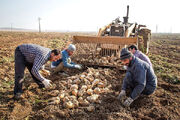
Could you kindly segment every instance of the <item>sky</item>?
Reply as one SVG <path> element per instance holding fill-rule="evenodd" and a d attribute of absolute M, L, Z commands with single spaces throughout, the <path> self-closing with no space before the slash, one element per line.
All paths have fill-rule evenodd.
<path fill-rule="evenodd" d="M 139 24 L 145 25 L 154 32 L 165 32 L 180 33 L 180 16 L 178 13 L 180 10 L 179 3 L 180 5 L 180 0 L 0 0 L 0 28 L 5 27 L 21 28 L 38 30 L 38 17 L 42 18 L 41 19 L 41 27 L 42 31 L 56 30 L 63 31 L 93 31 L 97 32 L 99 28 L 100 28 L 108 24 L 113 20 L 119 16 L 122 22 L 125 15 L 126 17 L 127 5 L 129 5 L 129 22 L 132 23 L 136 22 Z"/>

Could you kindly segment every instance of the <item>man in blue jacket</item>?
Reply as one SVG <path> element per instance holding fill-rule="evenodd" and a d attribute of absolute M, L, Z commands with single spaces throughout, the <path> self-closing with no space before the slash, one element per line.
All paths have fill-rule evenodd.
<path fill-rule="evenodd" d="M 120 93 L 118 97 L 119 100 L 122 100 L 126 95 L 126 91 L 129 87 L 132 91 L 129 97 L 127 98 L 123 104 L 127 107 L 131 105 L 130 104 L 142 94 L 147 95 L 148 95 L 152 94 L 155 90 L 157 86 L 157 78 L 152 67 L 146 62 L 145 62 L 138 58 L 132 55 L 132 54 L 127 48 L 123 48 L 121 52 L 120 59 L 123 64 L 127 66 L 127 71 L 124 79 L 123 82 L 122 88 Z"/>
<path fill-rule="evenodd" d="M 69 68 L 82 69 L 82 66 L 78 64 L 76 64 L 72 62 L 71 63 L 71 59 L 70 57 L 74 52 L 75 50 L 76 52 L 76 48 L 75 45 L 71 44 L 70 44 L 67 49 L 63 50 L 61 53 L 62 56 L 60 57 L 62 58 L 56 61 L 52 62 L 51 67 L 53 69 L 54 69 L 52 73 L 53 74 L 57 73 L 57 72 L 65 70 L 63 69 L 65 68 Z"/>

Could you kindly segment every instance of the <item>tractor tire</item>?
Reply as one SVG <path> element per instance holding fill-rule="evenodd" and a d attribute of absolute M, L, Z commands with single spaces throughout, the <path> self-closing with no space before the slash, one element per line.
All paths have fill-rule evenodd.
<path fill-rule="evenodd" d="M 151 38 L 151 30 L 150 30 L 146 28 L 142 28 L 144 29 L 140 29 L 138 32 L 138 40 L 139 40 L 138 45 L 139 51 L 140 49 L 143 53 L 148 54 L 149 50 L 149 46 Z"/>

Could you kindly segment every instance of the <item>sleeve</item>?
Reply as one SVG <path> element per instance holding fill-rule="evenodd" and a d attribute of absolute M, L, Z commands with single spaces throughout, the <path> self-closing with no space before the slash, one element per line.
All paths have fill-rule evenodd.
<path fill-rule="evenodd" d="M 37 55 L 37 56 L 34 60 L 33 66 L 31 71 L 34 76 L 39 80 L 42 81 L 46 79 L 39 73 L 39 71 L 43 65 L 44 65 L 45 61 L 44 57 L 41 55 Z"/>
<path fill-rule="evenodd" d="M 51 63 L 50 68 L 52 68 L 52 69 L 57 67 L 58 66 L 54 66 L 53 63 Z"/>
<path fill-rule="evenodd" d="M 62 57 L 63 65 L 66 67 L 71 68 L 75 68 L 75 64 L 68 63 L 68 55 L 64 53 L 62 53 Z"/>
<path fill-rule="evenodd" d="M 136 70 L 135 68 L 135 74 L 136 72 L 135 77 L 135 81 L 137 84 L 133 90 L 131 94 L 131 98 L 134 99 L 135 99 L 141 94 L 145 87 L 146 83 L 146 71 L 143 66 L 137 66 Z"/>
<path fill-rule="evenodd" d="M 60 58 L 59 60 L 55 61 L 54 60 L 51 64 L 51 66 L 53 66 L 53 69 L 54 68 L 58 66 L 62 61 Z M 51 68 L 52 68 L 52 67 L 51 67 Z"/>
<path fill-rule="evenodd" d="M 69 64 L 76 65 L 76 63 L 72 62 Z"/>
<path fill-rule="evenodd" d="M 128 84 L 128 79 L 130 76 L 130 72 L 127 71 L 125 77 L 124 77 L 122 86 L 122 90 L 125 90 L 125 92 Z"/>

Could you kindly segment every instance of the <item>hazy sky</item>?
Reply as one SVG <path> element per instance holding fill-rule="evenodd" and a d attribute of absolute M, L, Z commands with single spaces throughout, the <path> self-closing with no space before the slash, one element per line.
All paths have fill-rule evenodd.
<path fill-rule="evenodd" d="M 156 24 L 158 27 L 158 32 L 176 32 L 180 33 L 180 16 L 178 12 L 180 12 L 180 0 L 0 0 L 0 27 L 8 27 L 12 26 L 18 28 L 34 29 L 38 30 L 38 17 L 42 18 L 41 23 L 42 31 L 49 30 L 58 30 L 81 31 L 98 31 L 99 28 L 109 23 L 114 19 L 119 16 L 121 20 L 126 14 L 126 8 L 128 4 L 130 6 L 129 13 L 129 23 L 137 22 L 139 24 L 146 24 L 154 33 L 156 30 Z"/>

